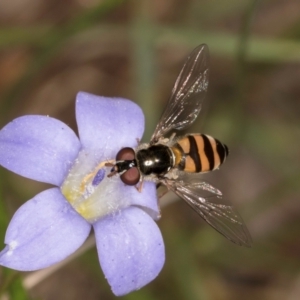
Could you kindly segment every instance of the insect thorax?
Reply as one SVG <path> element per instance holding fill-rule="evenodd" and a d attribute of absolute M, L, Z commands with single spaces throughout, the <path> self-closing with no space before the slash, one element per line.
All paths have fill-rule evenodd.
<path fill-rule="evenodd" d="M 155 145 L 145 149 L 141 149 L 136 153 L 136 157 L 138 165 L 140 171 L 145 175 L 155 174 L 160 175 L 164 174 L 170 170 L 174 165 L 172 152 L 170 148 L 164 145 Z"/>

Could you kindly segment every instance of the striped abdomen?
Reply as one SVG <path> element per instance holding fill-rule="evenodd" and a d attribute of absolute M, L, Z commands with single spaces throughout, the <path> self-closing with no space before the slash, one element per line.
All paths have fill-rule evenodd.
<path fill-rule="evenodd" d="M 218 168 L 225 160 L 228 155 L 228 147 L 216 139 L 210 136 L 203 134 L 193 134 L 191 135 L 187 135 L 178 140 L 171 148 L 174 154 L 175 158 L 175 167 L 177 167 L 181 170 L 188 172 L 205 172 L 214 170 Z"/>

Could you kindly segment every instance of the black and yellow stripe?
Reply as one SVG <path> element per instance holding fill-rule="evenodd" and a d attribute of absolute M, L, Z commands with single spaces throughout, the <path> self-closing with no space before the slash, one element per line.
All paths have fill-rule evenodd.
<path fill-rule="evenodd" d="M 173 152 L 175 159 L 175 163 L 174 167 L 177 167 L 181 170 L 188 172 L 205 172 L 214 170 L 218 168 L 225 160 L 228 155 L 228 147 L 216 139 L 210 136 L 203 134 L 194 134 L 192 135 L 187 135 L 178 140 L 176 144 L 171 148 Z"/>

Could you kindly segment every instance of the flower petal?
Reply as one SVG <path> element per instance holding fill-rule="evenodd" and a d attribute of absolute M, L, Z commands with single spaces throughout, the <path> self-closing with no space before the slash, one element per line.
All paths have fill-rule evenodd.
<path fill-rule="evenodd" d="M 141 139 L 144 129 L 144 116 L 140 107 L 129 100 L 120 98 L 110 98 L 98 96 L 83 92 L 77 94 L 76 103 L 76 116 L 81 143 L 85 149 L 102 149 L 99 153 L 99 159 L 114 159 L 118 150 L 124 147 L 137 147 L 137 139 Z"/>
<path fill-rule="evenodd" d="M 159 229 L 154 221 L 142 210 L 136 207 L 131 207 L 124 210 L 119 214 L 112 215 L 98 221 L 94 226 L 96 241 L 100 263 L 104 273 L 115 295 L 120 296 L 142 287 L 151 281 L 158 275 L 161 270 L 165 260 L 164 243 Z"/>
<path fill-rule="evenodd" d="M 11 171 L 28 178 L 47 183 L 53 184 L 59 186 L 62 182 L 77 155 L 80 148 L 80 143 L 74 132 L 66 125 L 60 121 L 46 116 L 29 115 L 15 119 L 4 127 L 0 132 L 0 164 Z"/>
<path fill-rule="evenodd" d="M 156 220 L 160 218 L 160 210 L 157 197 L 156 184 L 153 182 L 145 181 L 143 184 L 142 190 L 140 193 L 135 186 L 130 186 L 126 185 L 118 178 L 120 182 L 116 189 L 116 195 L 120 198 L 119 202 L 126 203 L 130 203 L 130 205 L 137 206 L 141 208 L 150 215 L 150 217 Z"/>
<path fill-rule="evenodd" d="M 94 223 L 104 216 L 120 211 L 129 206 L 135 205 L 140 207 L 146 211 L 153 219 L 157 219 L 161 216 L 156 195 L 156 186 L 154 182 L 145 182 L 140 193 L 135 186 L 131 186 L 125 185 L 117 175 L 109 178 L 108 175 L 110 172 L 109 168 L 95 169 L 95 155 L 89 151 L 84 150 L 79 152 L 78 156 L 63 184 L 61 188 L 62 193 L 65 197 L 78 213 L 91 223 Z"/>
<path fill-rule="evenodd" d="M 8 227 L 5 239 L 6 247 L 0 254 L 0 264 L 7 267 L 18 270 L 27 271 L 35 270 L 47 267 L 62 260 L 79 248 L 88 236 L 91 228 L 90 224 L 77 214 L 63 196 L 58 188 L 53 188 L 40 193 L 20 207 L 13 217 Z"/>

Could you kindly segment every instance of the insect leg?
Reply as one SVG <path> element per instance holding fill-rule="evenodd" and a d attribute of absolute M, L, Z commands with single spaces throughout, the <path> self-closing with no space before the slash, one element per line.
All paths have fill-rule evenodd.
<path fill-rule="evenodd" d="M 109 165 L 113 166 L 113 164 L 114 160 L 109 160 L 111 161 L 106 161 L 102 162 L 99 164 L 97 166 L 94 170 L 94 171 L 86 175 L 83 179 L 80 185 L 80 190 L 83 192 L 88 181 L 96 175 L 98 171 L 104 167 L 105 166 L 109 166 Z"/>
<path fill-rule="evenodd" d="M 138 184 L 138 185 L 135 186 L 138 192 L 142 192 L 143 185 L 144 181 L 144 179 L 141 175 L 141 178 Z"/>

